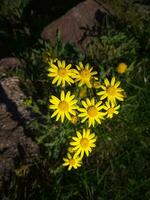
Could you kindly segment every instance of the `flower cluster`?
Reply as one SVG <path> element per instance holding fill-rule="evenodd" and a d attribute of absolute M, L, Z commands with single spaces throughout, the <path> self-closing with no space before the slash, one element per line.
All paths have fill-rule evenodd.
<path fill-rule="evenodd" d="M 66 64 L 66 61 L 57 59 L 53 60 L 52 59 L 47 63 L 49 64 L 48 73 L 48 77 L 50 77 L 53 85 L 60 88 L 60 92 L 59 97 L 52 95 L 49 100 L 49 109 L 53 110 L 53 113 L 51 114 L 51 118 L 55 117 L 56 121 L 60 120 L 62 124 L 67 120 L 74 125 L 78 123 L 84 123 L 85 127 L 83 130 L 76 132 L 76 136 L 72 136 L 72 140 L 70 143 L 70 147 L 66 157 L 64 159 L 64 166 L 68 166 L 68 170 L 71 170 L 72 168 L 76 169 L 81 166 L 82 160 L 84 156 L 88 156 L 91 152 L 93 147 L 95 147 L 96 137 L 94 132 L 93 134 L 90 128 L 102 123 L 106 118 L 112 118 L 114 114 L 118 114 L 120 106 L 116 103 L 124 100 L 124 90 L 120 86 L 120 81 L 117 81 L 115 77 L 112 77 L 111 80 L 105 78 L 103 85 L 96 75 L 99 73 L 93 70 L 89 63 L 84 65 L 81 61 L 78 65 L 73 66 L 72 64 Z M 73 85 L 75 86 L 68 91 L 67 87 Z M 81 120 L 77 119 L 81 118 Z"/>

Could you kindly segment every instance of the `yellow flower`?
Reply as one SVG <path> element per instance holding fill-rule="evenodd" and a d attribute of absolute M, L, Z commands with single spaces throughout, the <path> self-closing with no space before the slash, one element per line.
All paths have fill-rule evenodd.
<path fill-rule="evenodd" d="M 104 81 L 105 85 L 106 86 L 102 85 L 101 84 L 101 88 L 105 91 L 101 91 L 97 93 L 97 94 L 101 96 L 100 100 L 102 100 L 106 98 L 107 98 L 107 100 L 113 104 L 116 104 L 116 99 L 120 101 L 123 101 L 124 99 L 124 97 L 122 93 L 124 90 L 122 88 L 118 87 L 120 84 L 120 83 L 118 80 L 115 84 L 115 78 L 114 76 L 111 80 L 111 82 L 109 82 L 109 81 L 106 77 Z"/>
<path fill-rule="evenodd" d="M 86 96 L 87 92 L 87 88 L 85 87 L 83 88 L 81 88 L 79 93 L 79 97 L 82 98 L 84 98 Z"/>
<path fill-rule="evenodd" d="M 96 138 L 94 133 L 91 133 L 90 135 L 90 129 L 84 130 L 86 129 L 83 129 L 83 133 L 81 136 L 81 134 L 78 130 L 77 133 L 77 137 L 72 137 L 73 141 L 71 142 L 70 143 L 71 146 L 74 146 L 73 149 L 75 152 L 76 150 L 75 157 L 78 156 L 80 156 L 81 160 L 83 157 L 85 153 L 87 157 L 88 155 L 89 157 L 89 152 L 91 152 L 93 147 L 97 146 L 94 143 L 96 142 Z"/>
<path fill-rule="evenodd" d="M 92 71 L 93 69 L 93 67 L 90 67 L 88 63 L 84 66 L 86 67 L 83 66 L 82 62 L 79 62 L 79 65 L 76 65 L 76 66 L 78 70 L 77 72 L 76 70 L 76 77 L 75 75 L 76 81 L 77 83 L 79 80 L 79 87 L 85 84 L 88 85 L 86 86 L 90 88 L 92 87 L 91 80 L 93 77 L 96 81 L 97 79 L 97 78 L 93 76 L 97 74 L 97 72 L 96 71 Z"/>
<path fill-rule="evenodd" d="M 120 108 L 120 105 L 116 106 L 113 104 L 113 105 L 108 102 L 106 102 L 106 104 L 104 106 L 104 110 L 106 110 L 107 117 L 106 115 L 107 118 L 112 118 L 113 116 L 113 114 L 117 114 L 120 112 L 116 111 Z"/>
<path fill-rule="evenodd" d="M 74 115 L 76 114 L 75 110 L 79 108 L 78 107 L 77 104 L 76 106 L 77 100 L 73 99 L 75 98 L 75 95 L 71 95 L 69 90 L 66 95 L 65 95 L 64 91 L 61 91 L 60 100 L 56 97 L 55 96 L 51 96 L 50 103 L 54 104 L 53 105 L 49 105 L 49 108 L 55 110 L 51 117 L 52 118 L 56 116 L 56 121 L 58 121 L 60 117 L 61 119 L 62 124 L 64 122 L 64 118 L 67 117 L 68 120 L 71 120 L 71 116 L 70 114 Z"/>
<path fill-rule="evenodd" d="M 63 59 L 62 63 L 59 59 L 56 66 L 54 63 L 51 63 L 50 65 L 49 72 L 48 76 L 53 78 L 52 84 L 55 84 L 57 81 L 57 85 L 58 87 L 61 83 L 63 88 L 64 86 L 65 88 L 66 81 L 70 86 L 72 82 L 73 84 L 74 82 L 72 78 L 75 76 L 75 72 L 74 69 L 71 69 L 71 64 L 70 64 L 66 66 L 66 63 Z"/>
<path fill-rule="evenodd" d="M 117 68 L 117 72 L 121 74 L 125 73 L 127 69 L 127 65 L 124 63 L 120 63 Z"/>
<path fill-rule="evenodd" d="M 68 166 L 68 168 L 69 172 L 72 168 L 76 169 L 81 166 L 81 158 L 74 156 L 76 155 L 72 156 L 71 155 L 69 152 L 67 155 L 67 158 L 63 158 L 64 161 L 63 166 Z"/>
<path fill-rule="evenodd" d="M 99 81 L 94 81 L 93 86 L 93 88 L 98 89 L 99 89 L 101 85 Z"/>
<path fill-rule="evenodd" d="M 100 112 L 101 108 L 102 110 L 103 108 L 102 104 L 101 106 L 102 102 L 103 101 L 100 101 L 96 103 L 95 104 L 95 100 L 93 97 L 90 101 L 87 97 L 86 101 L 82 101 L 82 104 L 84 108 L 80 108 L 78 109 L 80 113 L 81 112 L 78 116 L 81 117 L 83 117 L 82 121 L 81 121 L 82 123 L 87 120 L 88 120 L 89 126 L 89 128 L 92 124 L 93 126 L 95 125 L 95 121 L 99 123 L 100 125 L 101 123 L 101 119 L 103 119 L 103 117 L 105 114 L 104 112 Z"/>
<path fill-rule="evenodd" d="M 70 120 L 72 124 L 76 124 L 78 120 L 77 116 L 75 115 L 76 116 L 71 116 L 71 120 Z"/>

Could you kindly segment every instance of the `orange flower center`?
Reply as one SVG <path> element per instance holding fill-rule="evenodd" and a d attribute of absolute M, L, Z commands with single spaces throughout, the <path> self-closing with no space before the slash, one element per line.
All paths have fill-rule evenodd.
<path fill-rule="evenodd" d="M 97 108 L 96 110 L 95 106 L 90 106 L 87 111 L 87 114 L 91 117 L 96 117 L 96 116 L 98 113 Z"/>
<path fill-rule="evenodd" d="M 67 70 L 65 68 L 62 68 L 58 69 L 58 75 L 63 78 L 64 77 L 67 75 Z"/>
<path fill-rule="evenodd" d="M 63 112 L 67 112 L 69 109 L 69 104 L 65 101 L 61 101 L 58 106 L 59 109 Z"/>
<path fill-rule="evenodd" d="M 117 91 L 115 87 L 111 86 L 107 89 L 107 93 L 111 96 L 116 96 Z"/>
<path fill-rule="evenodd" d="M 70 159 L 69 162 L 70 165 L 73 166 L 75 165 L 75 160 L 74 159 Z"/>
<path fill-rule="evenodd" d="M 89 80 L 91 76 L 91 74 L 89 70 L 87 69 L 83 69 L 80 73 L 81 78 L 85 80 L 89 79 L 87 80 Z"/>
<path fill-rule="evenodd" d="M 82 138 L 80 142 L 80 145 L 84 148 L 88 148 L 89 146 L 89 140 L 86 138 Z"/>
<path fill-rule="evenodd" d="M 114 108 L 109 108 L 107 111 L 108 114 L 111 115 L 114 113 Z"/>

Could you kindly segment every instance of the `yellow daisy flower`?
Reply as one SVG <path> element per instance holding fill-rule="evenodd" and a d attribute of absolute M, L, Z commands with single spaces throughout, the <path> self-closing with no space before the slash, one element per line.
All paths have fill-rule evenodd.
<path fill-rule="evenodd" d="M 53 78 L 52 84 L 55 84 L 57 81 L 57 85 L 58 87 L 61 83 L 63 88 L 64 86 L 65 88 L 66 82 L 70 85 L 72 84 L 70 83 L 74 83 L 74 80 L 72 79 L 75 75 L 75 70 L 73 69 L 71 69 L 71 64 L 70 64 L 66 66 L 66 63 L 63 59 L 62 63 L 60 60 L 57 60 L 57 65 L 53 63 L 50 63 L 49 73 L 48 76 Z"/>
<path fill-rule="evenodd" d="M 72 156 L 71 155 L 69 152 L 67 155 L 67 158 L 63 158 L 64 161 L 63 166 L 68 166 L 68 168 L 69 172 L 72 168 L 76 169 L 81 166 L 81 158 L 74 156 L 76 155 Z"/>
<path fill-rule="evenodd" d="M 120 101 L 123 101 L 124 99 L 124 95 L 122 93 L 124 90 L 122 88 L 118 87 L 120 84 L 120 83 L 118 80 L 115 84 L 115 78 L 114 76 L 111 80 L 111 82 L 109 82 L 109 81 L 106 77 L 104 81 L 105 86 L 103 85 L 101 85 L 101 88 L 105 91 L 101 91 L 97 93 L 97 94 L 101 96 L 100 99 L 101 100 L 105 99 L 106 97 L 107 99 L 107 100 L 113 104 L 116 104 L 116 99 Z"/>
<path fill-rule="evenodd" d="M 90 129 L 84 130 L 86 129 L 83 129 L 83 133 L 81 136 L 81 134 L 78 130 L 77 133 L 77 137 L 72 137 L 72 139 L 75 140 L 69 143 L 71 144 L 69 145 L 74 146 L 73 149 L 75 152 L 76 150 L 75 157 L 78 156 L 80 156 L 81 160 L 83 157 L 85 153 L 87 157 L 88 155 L 89 157 L 89 152 L 91 152 L 93 147 L 97 146 L 95 145 L 96 139 L 95 134 L 93 133 L 90 134 Z"/>
<path fill-rule="evenodd" d="M 76 65 L 78 71 L 76 71 L 76 77 L 75 75 L 76 80 L 74 81 L 78 82 L 79 80 L 79 87 L 85 84 L 88 85 L 86 86 L 90 88 L 92 87 L 91 80 L 92 78 L 96 80 L 97 80 L 99 79 L 93 76 L 97 74 L 97 72 L 96 71 L 92 71 L 93 69 L 93 67 L 89 67 L 91 66 L 87 63 L 84 68 L 84 66 L 83 66 L 82 62 L 79 62 L 79 65 Z"/>
<path fill-rule="evenodd" d="M 124 63 L 120 63 L 117 68 L 117 72 L 120 74 L 121 74 L 125 73 L 127 69 L 127 65 Z"/>
<path fill-rule="evenodd" d="M 93 126 L 95 125 L 95 121 L 99 123 L 100 125 L 101 123 L 101 119 L 105 119 L 102 117 L 106 114 L 104 112 L 100 112 L 101 109 L 103 109 L 102 102 L 103 101 L 100 101 L 96 103 L 95 104 L 95 100 L 93 97 L 90 101 L 87 97 L 86 101 L 81 101 L 84 108 L 78 108 L 79 112 L 81 112 L 78 116 L 83 118 L 81 122 L 83 123 L 84 121 L 88 120 L 89 126 L 89 128 L 92 124 Z"/>
<path fill-rule="evenodd" d="M 107 117 L 106 115 L 107 118 L 112 118 L 113 116 L 113 114 L 117 114 L 120 112 L 116 111 L 120 108 L 120 105 L 116 106 L 114 104 L 112 105 L 111 103 L 107 102 L 106 103 L 104 106 L 104 110 L 106 110 Z"/>
<path fill-rule="evenodd" d="M 51 117 L 52 118 L 56 116 L 56 121 L 58 121 L 60 117 L 61 119 L 62 124 L 64 122 L 64 118 L 67 117 L 68 120 L 71 120 L 71 115 L 69 114 L 75 115 L 76 115 L 76 114 L 75 110 L 79 108 L 78 107 L 77 104 L 76 106 L 77 100 L 73 99 L 75 98 L 75 95 L 71 95 L 69 90 L 66 95 L 65 95 L 64 91 L 61 91 L 60 99 L 56 98 L 58 97 L 52 96 L 51 95 L 50 103 L 54 104 L 53 105 L 49 105 L 49 108 L 55 110 Z"/>

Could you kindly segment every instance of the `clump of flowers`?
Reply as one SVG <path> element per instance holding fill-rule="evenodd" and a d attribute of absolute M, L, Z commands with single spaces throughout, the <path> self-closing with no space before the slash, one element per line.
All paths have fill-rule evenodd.
<path fill-rule="evenodd" d="M 97 71 L 87 63 L 84 65 L 81 61 L 76 65 L 70 63 L 66 64 L 66 60 L 52 59 L 47 62 L 48 64 L 48 76 L 54 86 L 57 90 L 58 95 L 51 95 L 49 102 L 49 109 L 53 111 L 51 114 L 51 118 L 55 118 L 55 120 L 64 123 L 68 122 L 74 131 L 75 127 L 84 127 L 74 132 L 69 143 L 68 151 L 67 155 L 63 159 L 63 166 L 67 166 L 69 170 L 76 169 L 82 165 L 84 158 L 89 156 L 96 145 L 96 140 L 97 138 L 96 133 L 93 132 L 92 127 L 100 126 L 100 124 L 104 122 L 104 120 L 108 118 L 110 119 L 119 113 L 120 104 L 118 104 L 118 101 L 124 101 L 125 95 L 124 97 L 125 92 L 120 85 L 121 85 L 121 82 L 117 80 L 114 76 L 109 79 L 104 77 L 104 81 L 97 79 L 98 71 Z"/>

